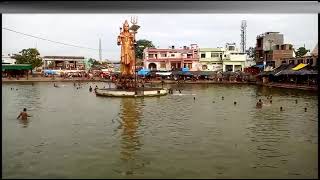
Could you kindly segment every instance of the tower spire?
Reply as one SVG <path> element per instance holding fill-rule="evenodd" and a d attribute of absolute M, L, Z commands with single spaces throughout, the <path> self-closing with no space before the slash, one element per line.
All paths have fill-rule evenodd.
<path fill-rule="evenodd" d="M 241 35 L 240 33 L 241 38 L 240 47 L 241 45 L 240 49 L 241 47 L 241 52 L 244 53 L 246 52 L 246 29 L 247 25 L 246 20 L 242 20 L 241 25 Z"/>
<path fill-rule="evenodd" d="M 102 57 L 101 44 L 101 39 L 99 37 L 99 57 L 100 63 L 102 61 Z"/>

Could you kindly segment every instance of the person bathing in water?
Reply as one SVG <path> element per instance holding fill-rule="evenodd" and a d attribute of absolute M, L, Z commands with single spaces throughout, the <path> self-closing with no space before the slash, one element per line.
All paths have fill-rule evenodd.
<path fill-rule="evenodd" d="M 26 113 L 27 109 L 25 107 L 22 112 L 21 112 L 17 118 L 18 119 L 21 117 L 22 120 L 27 120 L 27 117 L 31 117 L 32 116 L 28 115 L 27 111 Z"/>
<path fill-rule="evenodd" d="M 257 109 L 258 108 L 261 108 L 263 103 L 262 102 L 260 98 L 259 100 L 256 104 Z"/>

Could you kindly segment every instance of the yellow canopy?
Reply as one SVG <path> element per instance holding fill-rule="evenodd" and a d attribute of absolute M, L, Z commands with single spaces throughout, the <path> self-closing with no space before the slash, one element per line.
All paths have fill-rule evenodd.
<path fill-rule="evenodd" d="M 293 68 L 291 69 L 296 71 L 297 70 L 299 70 L 305 67 L 306 66 L 308 65 L 306 64 L 300 63 L 300 64 Z"/>

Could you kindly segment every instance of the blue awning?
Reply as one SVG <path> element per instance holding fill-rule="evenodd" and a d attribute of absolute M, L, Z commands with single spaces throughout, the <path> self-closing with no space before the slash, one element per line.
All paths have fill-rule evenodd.
<path fill-rule="evenodd" d="M 44 74 L 56 74 L 56 72 L 52 70 L 44 70 Z"/>
<path fill-rule="evenodd" d="M 263 64 L 257 64 L 259 65 L 255 65 L 252 67 L 257 67 L 261 69 L 265 67 L 264 66 Z"/>
<path fill-rule="evenodd" d="M 148 69 L 142 69 L 138 71 L 138 75 L 140 75 L 144 76 L 150 73 L 150 70 Z"/>
<path fill-rule="evenodd" d="M 182 68 L 183 73 L 184 72 L 188 72 L 189 70 L 189 68 L 187 66 L 186 68 Z"/>

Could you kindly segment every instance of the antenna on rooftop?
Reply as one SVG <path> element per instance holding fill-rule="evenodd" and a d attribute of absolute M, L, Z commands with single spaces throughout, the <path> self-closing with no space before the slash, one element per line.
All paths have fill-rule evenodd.
<path fill-rule="evenodd" d="M 246 52 L 246 29 L 247 25 L 246 20 L 242 20 L 241 25 L 241 32 L 240 37 L 241 35 L 241 41 L 240 45 L 241 49 L 241 52 L 244 53 Z"/>
<path fill-rule="evenodd" d="M 99 37 L 99 57 L 100 63 L 102 60 L 102 54 L 101 43 L 101 39 Z"/>

